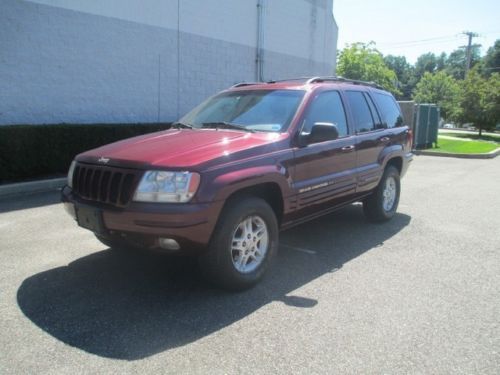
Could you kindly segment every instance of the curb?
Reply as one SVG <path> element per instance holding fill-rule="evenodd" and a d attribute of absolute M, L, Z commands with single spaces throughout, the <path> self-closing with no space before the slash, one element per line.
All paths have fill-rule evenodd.
<path fill-rule="evenodd" d="M 465 154 L 449 153 L 437 152 L 422 150 L 415 150 L 412 152 L 416 155 L 434 156 L 443 157 L 449 157 L 469 159 L 490 159 L 494 158 L 500 154 L 500 148 L 496 148 L 498 149 L 492 151 L 488 153 L 480 154 Z"/>
<path fill-rule="evenodd" d="M 63 177 L 65 178 L 60 178 L 18 183 L 8 184 L 0 186 L 0 198 L 19 195 L 36 193 L 49 191 L 58 189 L 63 187 L 67 183 L 67 178 Z"/>

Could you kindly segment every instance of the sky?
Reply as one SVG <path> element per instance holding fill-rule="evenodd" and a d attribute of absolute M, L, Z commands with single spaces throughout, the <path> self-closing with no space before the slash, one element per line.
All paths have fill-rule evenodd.
<path fill-rule="evenodd" d="M 339 28 L 338 50 L 344 48 L 346 43 L 365 42 L 374 41 L 378 50 L 385 55 L 389 54 L 405 56 L 410 63 L 414 63 L 421 54 L 431 52 L 438 54 L 442 52 L 449 53 L 459 47 L 467 44 L 467 36 L 460 34 L 465 31 L 470 31 L 478 33 L 478 37 L 473 39 L 473 43 L 482 44 L 481 53 L 486 53 L 487 48 L 492 46 L 496 39 L 500 39 L 500 0 L 474 0 L 470 1 L 456 0 L 415 1 L 395 0 L 334 0 L 333 12 Z"/>

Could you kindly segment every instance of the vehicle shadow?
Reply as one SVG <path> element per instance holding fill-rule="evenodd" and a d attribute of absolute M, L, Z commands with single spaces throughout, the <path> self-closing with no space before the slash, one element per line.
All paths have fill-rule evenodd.
<path fill-rule="evenodd" d="M 267 278 L 253 289 L 242 293 L 229 293 L 210 287 L 200 278 L 194 261 L 188 258 L 163 256 L 152 254 L 122 252 L 115 250 L 100 251 L 76 260 L 67 266 L 55 268 L 32 276 L 23 281 L 17 292 L 18 304 L 25 315 L 40 328 L 64 343 L 102 357 L 129 360 L 136 360 L 195 341 L 234 323 L 274 300 L 294 307 L 311 308 L 322 302 L 311 298 L 292 294 L 294 290 L 325 274 L 341 268 L 343 264 L 369 250 L 375 249 L 408 225 L 411 217 L 398 213 L 391 222 L 380 225 L 365 223 L 360 206 L 350 206 L 337 213 L 324 217 L 282 233 L 280 252 Z"/>

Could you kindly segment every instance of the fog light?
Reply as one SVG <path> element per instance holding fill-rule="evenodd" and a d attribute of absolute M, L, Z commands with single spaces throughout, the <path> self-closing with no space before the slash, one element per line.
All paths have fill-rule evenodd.
<path fill-rule="evenodd" d="M 160 247 L 169 250 L 179 250 L 180 248 L 180 246 L 176 240 L 169 238 L 159 238 L 159 243 Z"/>

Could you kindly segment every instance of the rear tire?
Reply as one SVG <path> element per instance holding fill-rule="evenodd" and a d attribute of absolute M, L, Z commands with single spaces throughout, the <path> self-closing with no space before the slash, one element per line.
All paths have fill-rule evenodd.
<path fill-rule="evenodd" d="M 390 220 L 395 214 L 399 203 L 400 193 L 400 176 L 398 171 L 394 166 L 390 165 L 386 167 L 386 168 L 379 184 L 371 196 L 364 200 L 363 205 L 364 213 L 367 219 L 372 222 L 382 222 Z"/>
<path fill-rule="evenodd" d="M 251 197 L 245 197 L 238 200 L 234 199 L 228 201 L 225 208 L 221 214 L 208 248 L 206 252 L 198 258 L 200 267 L 206 279 L 224 289 L 232 291 L 240 291 L 250 288 L 261 280 L 277 252 L 279 231 L 276 216 L 274 212 L 267 202 L 259 198 Z"/>

